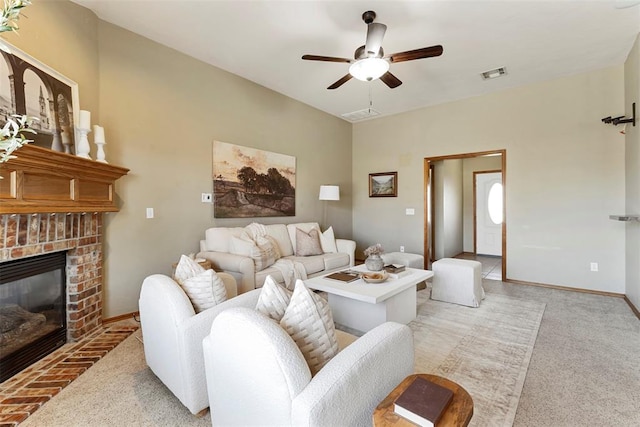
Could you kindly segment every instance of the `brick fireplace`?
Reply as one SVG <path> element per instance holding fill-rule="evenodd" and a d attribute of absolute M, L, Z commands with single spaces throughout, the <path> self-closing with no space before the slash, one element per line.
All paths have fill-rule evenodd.
<path fill-rule="evenodd" d="M 76 341 L 86 336 L 101 326 L 103 302 L 102 293 L 102 212 L 90 213 L 10 214 L 0 215 L 0 262 L 20 259 L 52 252 L 66 251 L 67 255 L 66 275 L 67 279 L 67 335 L 69 340 Z"/>
<path fill-rule="evenodd" d="M 115 185 L 116 180 L 128 173 L 128 169 L 27 144 L 16 152 L 17 157 L 0 165 L 0 259 L 0 269 L 5 261 L 8 267 L 12 260 L 35 258 L 39 255 L 57 252 L 66 252 L 66 325 L 68 341 L 78 341 L 100 328 L 102 324 L 103 292 L 103 218 L 104 212 L 117 212 Z"/>

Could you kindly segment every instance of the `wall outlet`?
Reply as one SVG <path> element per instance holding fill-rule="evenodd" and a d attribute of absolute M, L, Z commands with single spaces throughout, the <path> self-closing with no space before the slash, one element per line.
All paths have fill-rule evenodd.
<path fill-rule="evenodd" d="M 202 203 L 211 203 L 212 201 L 212 194 L 210 193 L 201 193 L 201 199 Z"/>
<path fill-rule="evenodd" d="M 147 219 L 151 219 L 154 218 L 154 208 L 146 208 L 146 217 Z"/>
<path fill-rule="evenodd" d="M 413 208 L 406 208 L 405 211 L 406 215 L 415 215 L 415 209 Z"/>
<path fill-rule="evenodd" d="M 400 252 L 403 253 L 404 253 L 405 249 L 405 248 L 404 246 L 400 246 Z"/>
<path fill-rule="evenodd" d="M 590 270 L 593 272 L 597 272 L 598 270 L 598 263 L 596 262 L 591 262 L 590 265 Z"/>

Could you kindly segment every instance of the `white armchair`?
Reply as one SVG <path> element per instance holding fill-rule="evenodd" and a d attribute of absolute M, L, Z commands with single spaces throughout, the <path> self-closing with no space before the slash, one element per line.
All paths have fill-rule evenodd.
<path fill-rule="evenodd" d="M 227 300 L 220 304 L 196 314 L 190 301 L 180 286 L 168 276 L 157 274 L 148 277 L 143 281 L 139 302 L 139 308 L 146 363 L 154 373 L 193 415 L 200 413 L 209 406 L 206 385 L 202 347 L 202 340 L 209 332 L 214 318 L 224 310 L 231 307 L 255 307 L 260 291 L 250 292 L 237 296 L 236 281 L 232 276 L 224 273 L 217 273 L 222 279 L 227 290 Z"/>
<path fill-rule="evenodd" d="M 378 326 L 343 349 L 312 378 L 309 368 L 297 346 L 284 329 L 258 311 L 234 307 L 221 313 L 212 324 L 211 333 L 203 342 L 208 391 L 213 425 L 238 425 L 371 426 L 374 409 L 400 382 L 414 371 L 414 354 L 412 332 L 406 325 L 390 322 Z"/>

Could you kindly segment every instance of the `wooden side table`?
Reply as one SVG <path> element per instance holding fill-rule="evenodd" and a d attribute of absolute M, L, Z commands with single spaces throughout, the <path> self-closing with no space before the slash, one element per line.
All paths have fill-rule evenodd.
<path fill-rule="evenodd" d="M 405 378 L 376 408 L 373 415 L 373 422 L 375 427 L 388 426 L 402 426 L 406 427 L 415 426 L 415 424 L 404 418 L 394 412 L 394 402 L 399 395 L 409 386 L 414 379 L 418 376 L 447 388 L 453 391 L 453 398 L 437 424 L 437 427 L 467 426 L 472 418 L 473 412 L 473 400 L 467 391 L 462 387 L 456 383 L 445 378 L 439 376 L 428 374 L 414 374 Z"/>

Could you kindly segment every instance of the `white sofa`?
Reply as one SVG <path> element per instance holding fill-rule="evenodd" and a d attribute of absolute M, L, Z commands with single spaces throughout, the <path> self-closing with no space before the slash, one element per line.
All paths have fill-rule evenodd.
<path fill-rule="evenodd" d="M 413 336 L 409 327 L 389 321 L 373 329 L 344 348 L 335 356 L 313 377 L 301 352 L 286 331 L 270 318 L 255 310 L 234 308 L 222 312 L 213 322 L 210 335 L 203 340 L 204 355 L 212 422 L 214 426 L 288 425 L 303 426 L 370 426 L 374 409 L 405 377 L 414 372 Z"/>
<path fill-rule="evenodd" d="M 223 227 L 214 227 L 206 230 L 205 239 L 200 241 L 200 251 L 196 257 L 210 260 L 215 271 L 221 271 L 231 274 L 236 280 L 238 284 L 238 292 L 243 293 L 262 286 L 266 277 L 270 274 L 278 283 L 285 283 L 282 273 L 272 266 L 257 272 L 254 260 L 250 256 L 233 253 L 233 249 L 230 243 L 233 237 L 238 238 L 247 230 L 242 227 L 227 228 Z M 318 223 L 277 224 L 265 225 L 267 235 L 277 243 L 279 252 L 282 258 L 298 262 L 303 265 L 308 277 L 313 277 L 353 266 L 356 244 L 353 240 L 335 239 L 336 253 L 329 252 L 328 245 L 323 245 L 324 254 L 300 257 L 294 255 L 296 247 L 296 227 L 307 233 L 314 228 L 320 231 Z"/>
<path fill-rule="evenodd" d="M 180 286 L 172 279 L 165 275 L 155 274 L 147 277 L 143 282 L 139 299 L 139 308 L 145 357 L 147 364 L 153 372 L 182 403 L 192 414 L 197 414 L 209 407 L 204 369 L 202 341 L 209 333 L 213 320 L 223 311 L 232 307 L 242 307 L 255 308 L 261 290 L 243 294 L 236 297 L 236 280 L 231 276 L 223 273 L 219 273 L 226 287 L 228 299 L 220 304 L 196 314 L 190 300 Z"/>

